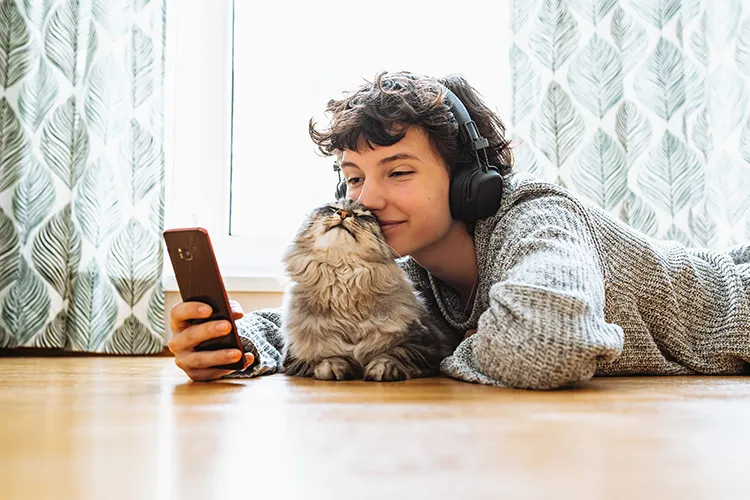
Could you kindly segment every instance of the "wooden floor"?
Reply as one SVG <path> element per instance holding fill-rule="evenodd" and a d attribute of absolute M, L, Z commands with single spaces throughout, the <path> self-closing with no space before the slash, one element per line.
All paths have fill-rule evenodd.
<path fill-rule="evenodd" d="M 278 375 L 251 380 L 191 384 L 169 358 L 73 358 L 0 358 L 0 498 L 5 499 L 275 499 L 445 498 L 458 499 L 646 499 L 705 499 L 750 498 L 750 378 L 639 378 L 597 379 L 576 391 L 526 392 L 467 384 L 440 378 L 395 383 L 321 382 Z"/>

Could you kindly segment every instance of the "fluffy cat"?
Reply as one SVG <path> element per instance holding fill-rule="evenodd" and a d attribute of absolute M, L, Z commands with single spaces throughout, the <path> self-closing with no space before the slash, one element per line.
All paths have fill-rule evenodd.
<path fill-rule="evenodd" d="M 282 333 L 286 339 L 283 357 L 283 370 L 286 374 L 326 380 L 361 379 L 375 381 L 393 381 L 439 374 L 439 362 L 454 351 L 461 339 L 454 332 L 438 328 L 425 311 L 423 300 L 415 291 L 407 276 L 394 260 L 394 253 L 385 241 L 376 217 L 355 200 L 343 199 L 317 208 L 309 213 L 282 259 L 290 282 L 282 300 Z"/>

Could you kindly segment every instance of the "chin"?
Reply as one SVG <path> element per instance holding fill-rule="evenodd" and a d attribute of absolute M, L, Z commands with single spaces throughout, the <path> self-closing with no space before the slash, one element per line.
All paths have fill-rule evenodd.
<path fill-rule="evenodd" d="M 397 257 L 395 258 L 404 257 L 411 254 L 414 249 L 413 246 L 406 243 L 402 241 L 402 238 L 394 237 L 386 237 L 385 240 L 387 244 L 391 247 Z"/>
<path fill-rule="evenodd" d="M 407 255 L 409 253 L 404 253 L 404 250 L 397 245 L 394 245 L 388 242 L 388 243 L 392 250 L 395 256 L 395 258 L 399 258 Z"/>
<path fill-rule="evenodd" d="M 391 235 L 390 239 L 386 237 L 386 241 L 394 250 L 399 256 L 411 256 L 415 258 L 424 251 L 430 252 L 446 238 L 448 231 L 442 233 L 431 231 L 425 234 L 424 232 L 420 235 L 407 234 Z"/>

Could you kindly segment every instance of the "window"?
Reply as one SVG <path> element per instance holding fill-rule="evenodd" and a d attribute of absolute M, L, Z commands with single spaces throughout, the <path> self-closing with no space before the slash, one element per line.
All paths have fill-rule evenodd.
<path fill-rule="evenodd" d="M 167 104 L 168 122 L 173 124 L 167 138 L 168 191 L 166 220 L 168 227 L 201 225 L 209 230 L 228 289 L 279 291 L 283 274 L 279 259 L 309 209 L 332 198 L 338 175 L 332 170 L 332 158 L 320 158 L 308 134 L 309 118 L 326 126 L 325 106 L 329 99 L 367 80 L 371 81 L 378 70 L 408 70 L 429 75 L 463 74 L 503 116 L 509 116 L 508 50 L 510 37 L 505 3 L 468 0 L 457 7 L 455 2 L 385 0 L 375 3 L 354 3 L 343 0 L 319 0 L 311 3 L 286 0 L 275 2 L 216 0 L 171 0 L 168 25 L 167 85 L 174 89 Z"/>

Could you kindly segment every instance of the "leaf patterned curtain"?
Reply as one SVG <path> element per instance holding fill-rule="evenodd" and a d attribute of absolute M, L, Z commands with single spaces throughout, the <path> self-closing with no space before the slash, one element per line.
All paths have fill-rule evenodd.
<path fill-rule="evenodd" d="M 652 237 L 677 240 L 687 245 L 721 249 L 750 239 L 750 119 L 747 108 L 750 95 L 750 3 L 739 0 L 511 0 L 510 22 L 513 38 L 510 51 L 513 107 L 511 119 L 518 169 L 528 171 L 545 180 L 561 184 Z"/>
<path fill-rule="evenodd" d="M 163 98 L 165 27 L 165 0 L 0 0 L 0 347 L 45 347 L 79 351 L 130 354 L 159 352 L 165 343 L 164 296 L 161 280 L 163 257 L 161 239 L 164 209 Z"/>

